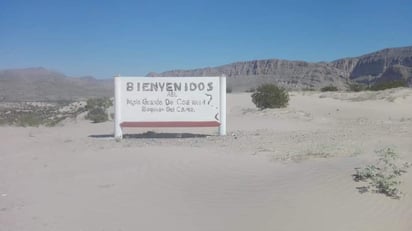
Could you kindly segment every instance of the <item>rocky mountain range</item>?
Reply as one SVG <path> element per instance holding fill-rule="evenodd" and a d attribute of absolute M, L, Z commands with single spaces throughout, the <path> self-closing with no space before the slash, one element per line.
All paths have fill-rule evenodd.
<path fill-rule="evenodd" d="M 254 88 L 263 83 L 275 83 L 288 89 L 294 90 L 311 89 L 320 89 L 321 87 L 333 85 L 341 89 L 347 89 L 349 84 L 356 83 L 370 85 L 384 81 L 405 80 L 412 86 L 412 46 L 397 48 L 390 48 L 353 58 L 345 58 L 330 62 L 318 62 L 314 63 L 302 61 L 293 61 L 274 59 L 239 62 L 216 67 L 211 67 L 188 70 L 175 70 L 158 73 L 149 73 L 148 76 L 206 76 L 227 75 L 228 87 L 235 91 L 246 91 Z M 113 96 L 113 79 L 100 80 L 90 77 L 82 77 L 78 78 L 68 77 L 63 74 L 43 68 L 27 68 L 0 71 L 0 101 L 42 101 L 75 100 L 93 97 Z"/>
<path fill-rule="evenodd" d="M 402 80 L 408 81 L 412 86 L 412 46 L 409 47 L 393 48 L 385 49 L 358 57 L 341 59 L 331 62 L 321 62 L 313 63 L 302 61 L 293 61 L 274 59 L 239 62 L 212 68 L 204 68 L 189 70 L 174 70 L 161 73 L 149 73 L 148 76 L 205 76 L 226 75 L 229 87 L 236 91 L 242 91 L 254 88 L 263 83 L 275 83 L 289 89 L 295 90 L 306 89 L 319 89 L 322 87 L 331 85 L 336 86 L 341 89 L 347 88 L 349 84 L 355 83 L 371 85 L 381 81 Z"/>

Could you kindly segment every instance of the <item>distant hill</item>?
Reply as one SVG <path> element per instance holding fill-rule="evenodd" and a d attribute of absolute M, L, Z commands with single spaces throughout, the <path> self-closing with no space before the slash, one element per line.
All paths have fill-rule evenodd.
<path fill-rule="evenodd" d="M 302 61 L 293 61 L 274 59 L 239 62 L 221 66 L 187 70 L 173 70 L 160 73 L 149 73 L 148 76 L 214 76 L 223 74 L 227 76 L 228 86 L 234 90 L 241 91 L 253 88 L 263 83 L 275 83 L 289 89 L 297 90 L 309 88 L 314 89 L 319 89 L 325 86 L 334 85 L 341 89 L 347 88 L 348 84 L 355 82 L 366 84 L 373 84 L 380 81 L 397 80 L 403 79 L 407 81 L 412 85 L 412 47 L 403 47 L 401 48 L 391 48 L 358 57 L 341 59 L 331 62 L 323 62 L 313 63 Z"/>
<path fill-rule="evenodd" d="M 13 69 L 0 71 L 0 101 L 47 101 L 70 100 L 76 100 L 94 97 L 113 96 L 113 80 L 98 80 L 92 77 L 84 77 L 78 78 L 68 77 L 63 74 L 43 68 L 27 68 L 25 69 Z"/>
<path fill-rule="evenodd" d="M 228 86 L 235 91 L 243 91 L 252 89 L 263 83 L 275 83 L 286 88 L 294 90 L 309 89 L 319 89 L 325 86 L 332 85 L 344 90 L 352 83 L 372 84 L 384 81 L 399 80 L 406 80 L 412 87 L 412 46 L 406 47 L 385 49 L 357 57 L 340 59 L 332 62 L 320 62 L 314 63 L 302 61 L 293 61 L 274 59 L 239 62 L 216 67 L 211 67 L 188 70 L 173 70 L 160 73 L 149 73 L 148 76 L 214 76 L 223 74 L 227 76 Z M 78 78 L 68 77 L 63 74 L 43 68 L 28 68 L 24 69 L 13 69 L 0 71 L 0 101 L 42 101 L 75 100 L 93 97 L 113 96 L 113 79 L 99 80 L 92 77 L 82 77 Z"/>

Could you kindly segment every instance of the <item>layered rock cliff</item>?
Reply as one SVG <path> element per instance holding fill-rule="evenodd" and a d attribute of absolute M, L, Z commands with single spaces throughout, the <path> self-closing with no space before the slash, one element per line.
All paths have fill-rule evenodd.
<path fill-rule="evenodd" d="M 412 84 L 412 47 L 386 49 L 358 57 L 341 59 L 331 62 L 323 62 L 313 63 L 301 61 L 291 61 L 275 59 L 238 62 L 226 65 L 215 67 L 211 67 L 189 70 L 174 70 L 161 73 L 149 73 L 148 76 L 207 76 L 226 75 L 228 78 L 228 86 L 235 90 L 241 91 L 253 88 L 263 83 L 275 83 L 289 89 L 297 90 L 309 88 L 312 89 L 318 89 L 325 86 L 334 85 L 341 89 L 345 89 L 349 84 L 354 82 L 366 84 L 373 84 L 379 81 L 404 80 L 408 81 Z"/>
<path fill-rule="evenodd" d="M 176 70 L 159 73 L 150 73 L 149 76 L 210 76 L 227 75 L 228 87 L 236 91 L 245 91 L 254 88 L 263 83 L 275 83 L 286 88 L 295 90 L 308 89 L 318 89 L 322 87 L 332 85 L 342 89 L 347 88 L 349 84 L 355 82 L 370 85 L 384 81 L 403 80 L 408 82 L 412 87 L 412 46 L 408 47 L 386 49 L 357 57 L 340 59 L 332 62 L 323 62 L 313 63 L 301 61 L 292 61 L 275 59 L 238 62 L 226 65 L 189 70 Z M 68 77 L 63 74 L 42 68 L 26 68 L 0 71 L 0 101 L 37 101 L 82 99 L 92 97 L 113 96 L 113 79 L 97 80 L 92 77 L 74 78 Z"/>
<path fill-rule="evenodd" d="M 396 80 L 405 80 L 411 82 L 412 80 L 412 46 L 410 47 L 394 48 L 381 50 L 373 53 L 368 54 L 355 58 L 342 59 L 332 62 L 334 66 L 349 73 L 349 79 L 356 82 L 374 84 L 372 83 L 378 82 Z"/>

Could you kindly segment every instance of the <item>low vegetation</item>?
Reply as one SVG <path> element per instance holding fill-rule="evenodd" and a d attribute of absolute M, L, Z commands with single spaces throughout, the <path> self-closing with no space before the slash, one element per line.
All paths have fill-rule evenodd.
<path fill-rule="evenodd" d="M 351 84 L 348 85 L 348 90 L 351 92 L 360 92 L 368 89 L 367 88 L 367 87 L 363 85 L 355 83 Z"/>
<path fill-rule="evenodd" d="M 226 93 L 232 93 L 233 89 L 232 91 L 232 87 L 228 86 L 226 89 Z"/>
<path fill-rule="evenodd" d="M 287 106 L 289 101 L 289 97 L 288 93 L 285 89 L 273 84 L 264 84 L 260 86 L 259 86 L 252 95 L 252 101 L 259 109 L 274 108 L 282 108 Z"/>
<path fill-rule="evenodd" d="M 395 80 L 393 81 L 389 81 L 377 83 L 370 87 L 369 90 L 376 91 L 388 89 L 402 87 L 408 87 L 408 83 L 404 80 Z"/>
<path fill-rule="evenodd" d="M 326 86 L 321 88 L 321 90 L 320 88 L 321 92 L 336 91 L 338 91 L 338 88 L 335 86 L 329 85 L 331 86 Z"/>
<path fill-rule="evenodd" d="M 79 102 L 79 104 L 71 102 L 21 102 L 19 103 L 5 103 L 1 105 L 0 110 L 0 125 L 7 125 L 27 127 L 50 126 L 54 126 L 63 120 L 67 118 L 74 118 L 86 109 Z"/>
<path fill-rule="evenodd" d="M 352 178 L 357 182 L 366 182 L 369 184 L 367 186 L 359 187 L 359 191 L 363 193 L 371 190 L 372 192 L 379 193 L 383 194 L 387 196 L 395 199 L 399 199 L 402 194 L 398 187 L 401 183 L 399 177 L 403 174 L 407 172 L 406 169 L 412 165 L 409 163 L 400 161 L 397 153 L 390 148 L 387 148 L 377 151 L 377 153 L 379 158 L 374 164 L 368 165 L 362 168 L 355 168 L 356 171 Z"/>
<path fill-rule="evenodd" d="M 112 101 L 111 99 L 107 97 L 102 97 L 104 98 L 92 98 L 88 99 L 86 105 L 86 109 L 90 111 L 91 109 L 98 108 L 102 108 L 106 109 L 113 105 Z"/>
<path fill-rule="evenodd" d="M 349 84 L 348 87 L 348 91 L 352 92 L 371 91 L 379 91 L 387 89 L 402 87 L 408 87 L 408 85 L 407 81 L 403 80 L 391 80 L 393 81 L 378 82 L 370 86 L 366 86 L 365 84 L 353 83 Z"/>
<path fill-rule="evenodd" d="M 79 114 L 87 111 L 86 118 L 96 123 L 107 121 L 109 118 L 107 110 L 112 104 L 111 98 L 95 98 L 87 100 L 87 103 L 83 102 L 58 101 L 56 102 L 24 102 L 4 103 L 0 104 L 0 125 L 6 125 L 26 127 L 51 126 L 55 126 L 62 121 L 68 118 L 76 118 Z"/>
<path fill-rule="evenodd" d="M 94 108 L 89 111 L 88 112 L 85 118 L 94 122 L 95 123 L 99 123 L 107 121 L 109 118 L 107 113 L 105 109 L 98 107 L 96 108 Z"/>
<path fill-rule="evenodd" d="M 113 105 L 112 100 L 109 98 L 95 98 L 87 100 L 87 103 L 86 108 L 88 112 L 85 118 L 90 120 L 95 123 L 99 123 L 107 121 L 109 118 L 107 111 L 108 108 Z"/>

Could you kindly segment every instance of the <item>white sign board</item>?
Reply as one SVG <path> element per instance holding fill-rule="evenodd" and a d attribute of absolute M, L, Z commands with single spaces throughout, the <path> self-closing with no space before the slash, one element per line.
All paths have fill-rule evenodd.
<path fill-rule="evenodd" d="M 224 77 L 119 77 L 115 77 L 115 134 L 116 138 L 122 138 L 122 127 L 194 127 L 198 126 L 211 127 L 215 126 L 218 127 L 221 135 L 225 134 L 226 114 L 226 78 Z"/>

